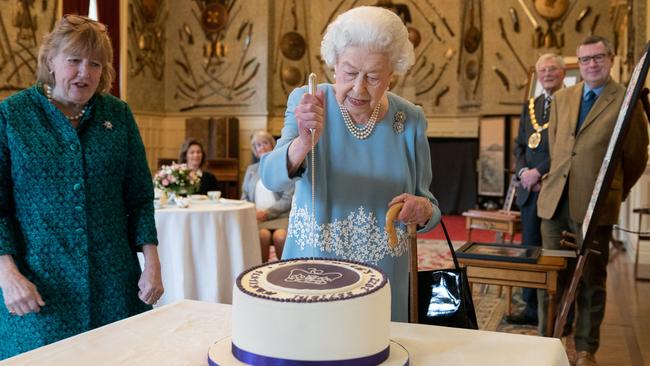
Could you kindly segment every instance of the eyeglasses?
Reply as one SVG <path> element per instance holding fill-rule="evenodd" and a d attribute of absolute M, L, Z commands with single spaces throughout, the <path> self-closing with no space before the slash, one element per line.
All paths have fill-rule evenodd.
<path fill-rule="evenodd" d="M 95 20 L 87 17 L 74 14 L 67 14 L 63 16 L 64 20 L 71 24 L 75 26 L 79 26 L 84 24 L 89 23 L 93 25 L 96 25 L 99 30 L 103 32 L 107 32 L 107 28 L 106 25 Z"/>
<path fill-rule="evenodd" d="M 599 64 L 603 63 L 605 59 L 608 55 L 605 53 L 601 53 L 595 55 L 578 57 L 578 59 L 579 63 L 583 65 L 587 65 L 593 60 L 598 64 Z"/>

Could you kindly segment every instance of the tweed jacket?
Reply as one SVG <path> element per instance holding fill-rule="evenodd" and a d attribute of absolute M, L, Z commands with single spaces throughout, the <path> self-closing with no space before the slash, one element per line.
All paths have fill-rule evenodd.
<path fill-rule="evenodd" d="M 529 110 L 529 103 L 526 101 L 521 116 L 518 135 L 515 140 L 514 154 L 516 161 L 515 173 L 518 175 L 522 168 L 527 168 L 531 169 L 536 168 L 542 176 L 548 173 L 550 166 L 548 138 L 548 129 L 544 129 L 541 133 L 542 138 L 538 147 L 534 149 L 528 148 L 528 138 L 536 131 L 531 122 Z M 534 112 L 537 120 L 541 127 L 544 123 L 542 120 L 542 114 L 544 109 L 545 93 L 535 98 L 534 107 Z M 520 208 L 527 202 L 530 192 L 519 185 L 517 188 L 516 203 Z"/>
<path fill-rule="evenodd" d="M 553 98 L 549 129 L 549 138 L 551 162 L 550 172 L 542 180 L 542 188 L 538 201 L 538 216 L 545 219 L 552 219 L 568 180 L 569 211 L 571 219 L 579 224 L 583 221 L 595 183 L 609 143 L 626 90 L 610 78 L 586 117 L 579 131 L 575 133 L 581 103 L 584 81 L 572 87 L 558 91 Z M 612 161 L 616 166 L 613 180 L 597 223 L 601 225 L 610 225 L 617 222 L 621 202 L 626 198 L 632 187 L 644 171 L 647 160 L 648 130 L 647 123 L 641 108 L 637 105 L 618 161 Z"/>

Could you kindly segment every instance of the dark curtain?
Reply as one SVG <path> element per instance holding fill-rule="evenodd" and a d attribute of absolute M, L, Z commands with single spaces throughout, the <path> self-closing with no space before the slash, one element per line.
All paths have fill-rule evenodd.
<path fill-rule="evenodd" d="M 111 93 L 118 98 L 120 97 L 119 77 L 120 73 L 120 55 L 119 8 L 118 4 L 113 0 L 97 0 L 97 8 L 99 21 L 107 26 L 109 35 L 114 53 L 113 66 L 116 72 L 116 78 L 113 82 Z"/>
<path fill-rule="evenodd" d="M 439 202 L 439 206 L 443 214 L 459 214 L 469 209 L 475 208 L 477 197 L 477 177 L 476 164 L 478 157 L 478 139 L 439 138 L 429 138 L 433 177 L 430 189 Z"/>
<path fill-rule="evenodd" d="M 87 16 L 89 9 L 89 0 L 64 0 L 62 6 L 64 15 L 69 14 L 75 14 Z"/>

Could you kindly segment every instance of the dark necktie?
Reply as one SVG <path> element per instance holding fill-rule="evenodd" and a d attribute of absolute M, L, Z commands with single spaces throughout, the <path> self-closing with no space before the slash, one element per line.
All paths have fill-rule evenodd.
<path fill-rule="evenodd" d="M 592 90 L 590 90 L 583 99 L 581 103 L 578 122 L 576 128 L 576 135 L 581 127 L 585 119 L 597 98 L 595 92 Z"/>
<path fill-rule="evenodd" d="M 543 123 L 547 122 L 549 118 L 550 114 L 551 102 L 552 101 L 551 96 L 547 95 L 545 98 L 544 107 L 541 118 L 542 122 Z"/>

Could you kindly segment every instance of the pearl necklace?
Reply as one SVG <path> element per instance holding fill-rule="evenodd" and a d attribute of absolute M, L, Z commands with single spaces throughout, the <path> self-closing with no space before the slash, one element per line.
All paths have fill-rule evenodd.
<path fill-rule="evenodd" d="M 76 121 L 83 117 L 87 109 L 87 105 L 84 105 L 84 106 L 81 111 L 76 114 L 72 116 L 68 116 L 64 113 L 62 112 L 67 119 L 72 122 L 72 121 Z M 54 105 L 52 93 L 52 87 L 46 84 L 45 85 L 45 93 L 47 98 L 50 103 Z"/>
<path fill-rule="evenodd" d="M 341 112 L 347 128 L 354 137 L 361 140 L 368 138 L 374 130 L 379 112 L 381 108 L 381 103 L 378 103 L 374 109 L 369 119 L 365 125 L 359 128 L 353 121 L 347 109 L 343 105 L 339 104 L 339 108 Z"/>

